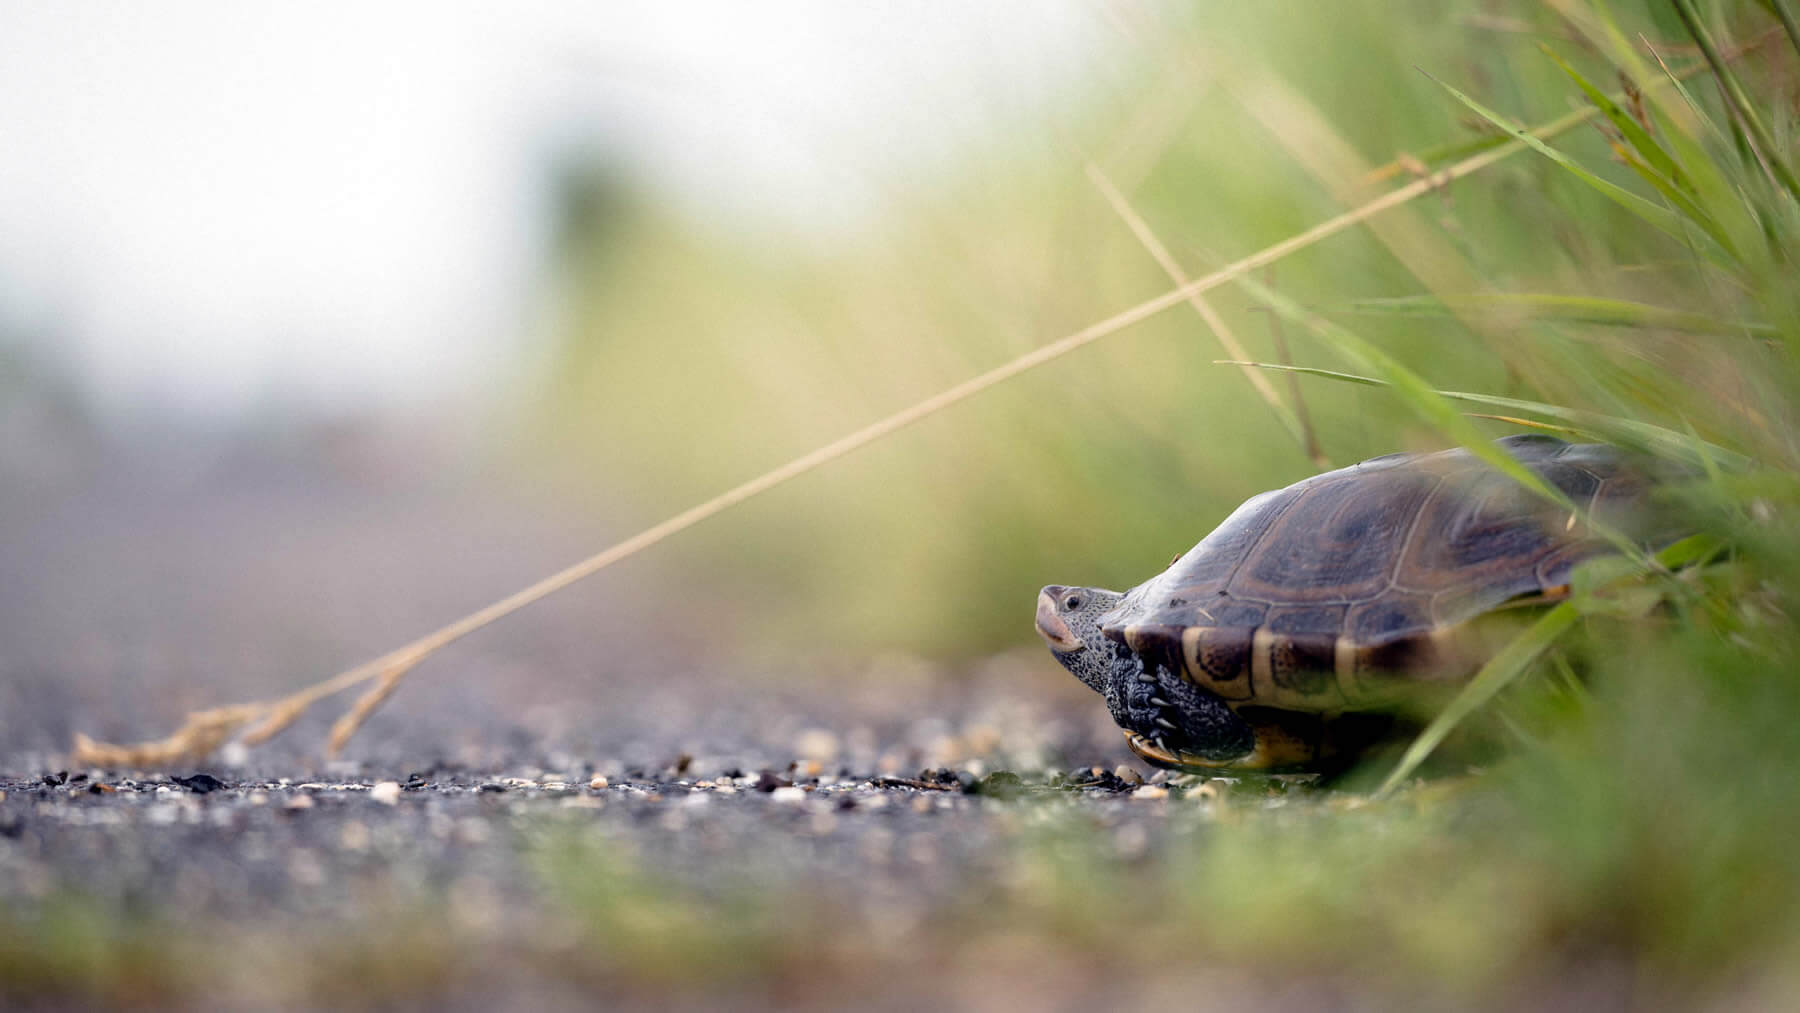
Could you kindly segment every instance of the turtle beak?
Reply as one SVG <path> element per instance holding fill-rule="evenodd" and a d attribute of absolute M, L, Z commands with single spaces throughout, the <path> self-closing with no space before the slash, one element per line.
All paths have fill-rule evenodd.
<path fill-rule="evenodd" d="M 1035 625 L 1038 632 L 1054 652 L 1067 653 L 1081 648 L 1083 644 L 1058 613 L 1057 600 L 1064 588 L 1057 586 L 1047 586 L 1041 590 L 1037 601 Z"/>

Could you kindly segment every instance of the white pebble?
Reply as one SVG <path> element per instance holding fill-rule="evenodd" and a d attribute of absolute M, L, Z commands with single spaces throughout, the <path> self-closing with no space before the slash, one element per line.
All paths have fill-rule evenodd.
<path fill-rule="evenodd" d="M 776 802 L 791 803 L 804 802 L 807 793 L 801 787 L 795 786 L 777 787 L 771 794 L 771 799 Z"/>
<path fill-rule="evenodd" d="M 396 805 L 401 796 L 402 790 L 398 782 L 389 780 L 376 783 L 370 791 L 371 798 L 376 802 L 386 805 Z"/>

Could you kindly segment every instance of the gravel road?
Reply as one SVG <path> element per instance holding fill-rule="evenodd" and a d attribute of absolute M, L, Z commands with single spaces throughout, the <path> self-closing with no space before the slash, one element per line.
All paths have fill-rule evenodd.
<path fill-rule="evenodd" d="M 284 693 L 396 645 L 584 555 L 616 536 L 601 505 L 550 490 L 537 491 L 386 438 L 299 442 L 286 453 L 238 454 L 229 446 L 113 452 L 0 488 L 0 754 L 0 1000 L 50 1009 L 73 1005 L 316 1007 L 415 1004 L 452 1008 L 585 1006 L 599 993 L 617 1005 L 859 1006 L 996 1008 L 1029 1001 L 1054 1009 L 1187 994 L 1199 974 L 1210 996 L 1279 1009 L 1294 1003 L 1242 974 L 1203 967 L 1113 981 L 1115 954 L 1061 927 L 1005 924 L 1018 899 L 1055 893 L 1046 833 L 1124 863 L 1154 861 L 1167 841 L 1202 832 L 1224 797 L 1281 805 L 1286 785 L 1174 784 L 1123 764 L 1130 757 L 1096 700 L 1033 648 L 950 669 L 908 657 L 801 658 L 757 670 L 670 616 L 669 601 L 703 608 L 690 577 L 635 564 L 576 587 L 450 649 L 418 671 L 335 762 L 318 755 L 334 708 L 309 716 L 272 744 L 165 771 L 69 770 L 62 756 L 75 731 L 122 742 L 168 734 L 188 710 Z"/>

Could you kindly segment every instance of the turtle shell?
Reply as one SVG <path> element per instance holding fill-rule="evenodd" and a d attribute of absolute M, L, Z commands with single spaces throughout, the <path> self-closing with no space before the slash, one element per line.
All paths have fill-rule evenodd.
<path fill-rule="evenodd" d="M 1380 457 L 1253 497 L 1163 573 L 1133 589 L 1100 623 L 1104 634 L 1224 698 L 1229 704 L 1324 712 L 1378 706 L 1415 682 L 1466 678 L 1479 663 L 1478 652 L 1463 649 L 1471 621 L 1511 604 L 1566 597 L 1572 568 L 1590 557 L 1614 551 L 1565 511 L 1528 491 L 1463 448 L 1444 452 Z M 1544 436 L 1515 436 L 1498 441 L 1500 446 L 1599 520 L 1642 534 L 1652 479 L 1612 446 L 1571 444 Z"/>

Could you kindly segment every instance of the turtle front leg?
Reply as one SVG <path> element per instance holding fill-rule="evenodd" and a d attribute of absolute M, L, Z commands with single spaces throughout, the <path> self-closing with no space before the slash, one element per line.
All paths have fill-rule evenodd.
<path fill-rule="evenodd" d="M 1258 753 L 1259 737 L 1255 728 L 1232 710 L 1223 699 L 1159 665 L 1150 669 L 1136 653 L 1120 647 L 1116 654 L 1107 701 L 1115 721 L 1125 730 L 1130 749 L 1154 765 L 1173 768 L 1211 768 L 1240 765 Z"/>

